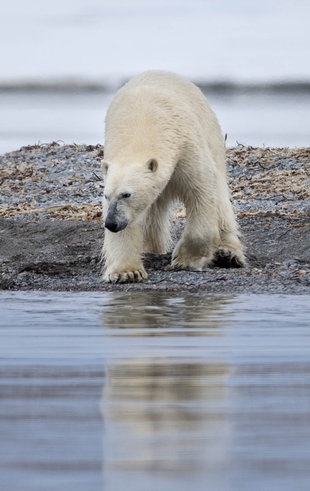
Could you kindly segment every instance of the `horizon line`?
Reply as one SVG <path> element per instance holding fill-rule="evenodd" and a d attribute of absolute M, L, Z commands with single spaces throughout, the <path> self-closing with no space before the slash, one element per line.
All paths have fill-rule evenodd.
<path fill-rule="evenodd" d="M 14 92 L 33 93 L 56 93 L 60 94 L 95 93 L 109 93 L 113 92 L 122 86 L 128 79 L 124 78 L 116 82 L 83 80 L 74 78 L 70 79 L 69 78 L 56 80 L 34 80 L 12 81 L 0 81 L 0 93 Z M 199 87 L 203 92 L 210 92 L 222 94 L 267 93 L 283 93 L 297 93 L 310 94 L 310 80 L 301 80 L 303 79 L 289 80 L 281 79 L 277 80 L 257 82 L 257 81 L 250 82 L 235 81 L 227 79 L 215 79 L 211 80 L 193 79 L 193 83 Z"/>

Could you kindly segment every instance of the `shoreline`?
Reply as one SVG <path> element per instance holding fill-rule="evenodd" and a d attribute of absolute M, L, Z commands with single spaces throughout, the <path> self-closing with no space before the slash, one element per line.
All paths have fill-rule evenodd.
<path fill-rule="evenodd" d="M 103 155 L 103 148 L 99 145 L 61 145 L 54 143 L 46 145 L 34 145 L 0 156 L 0 175 L 1 191 L 0 214 L 0 290 L 100 291 L 107 292 L 162 291 L 181 293 L 189 292 L 206 294 L 269 293 L 310 294 L 310 149 L 275 149 L 238 146 L 227 150 L 228 171 L 233 203 L 246 247 L 249 267 L 239 269 L 209 268 L 202 272 L 168 270 L 170 254 L 158 255 L 146 254 L 144 263 L 150 278 L 142 283 L 108 284 L 100 282 L 100 253 L 104 230 L 101 221 L 101 198 L 104 186 L 100 169 L 100 161 Z M 174 210 L 172 221 L 172 236 L 174 244 L 182 231 L 185 220 L 185 211 L 181 206 Z"/>

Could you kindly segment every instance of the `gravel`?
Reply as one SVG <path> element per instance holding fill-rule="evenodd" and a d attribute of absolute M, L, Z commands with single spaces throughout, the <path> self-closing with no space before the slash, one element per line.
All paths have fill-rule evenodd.
<path fill-rule="evenodd" d="M 292 149 L 258 148 L 239 146 L 227 150 L 229 177 L 233 203 L 246 244 L 249 267 L 240 269 L 209 268 L 204 272 L 172 271 L 168 269 L 171 255 L 146 255 L 145 262 L 150 278 L 141 284 L 109 285 L 100 281 L 100 253 L 104 232 L 101 220 L 101 202 L 104 186 L 100 165 L 103 154 L 103 146 L 61 145 L 55 142 L 48 145 L 28 146 L 0 157 L 0 269 L 0 289 L 26 289 L 126 291 L 133 290 L 196 291 L 215 293 L 270 292 L 310 293 L 310 148 Z M 180 235 L 185 221 L 185 210 L 181 205 L 176 207 L 172 224 L 174 243 Z"/>

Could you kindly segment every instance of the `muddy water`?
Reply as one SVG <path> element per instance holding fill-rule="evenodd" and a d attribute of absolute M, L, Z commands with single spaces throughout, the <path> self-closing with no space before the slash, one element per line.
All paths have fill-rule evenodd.
<path fill-rule="evenodd" d="M 104 295 L 100 293 L 1 292 L 0 301 L 0 489 L 7 491 L 95 491 L 220 490 L 308 490 L 310 478 L 310 296 L 246 295 L 227 297 L 172 296 L 161 294 Z"/>

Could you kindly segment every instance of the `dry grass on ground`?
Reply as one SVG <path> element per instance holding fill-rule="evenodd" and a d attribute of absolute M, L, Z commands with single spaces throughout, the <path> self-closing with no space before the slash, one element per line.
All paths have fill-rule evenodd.
<path fill-rule="evenodd" d="M 59 145 L 54 143 L 49 145 L 24 147 L 18 151 L 7 154 L 0 159 L 0 184 L 1 188 L 0 209 L 0 217 L 9 218 L 24 218 L 36 219 L 43 218 L 92 221 L 101 219 L 101 206 L 98 202 L 98 195 L 103 193 L 103 185 L 99 168 L 104 149 L 100 146 Z M 269 213 L 279 216 L 287 217 L 308 213 L 291 204 L 310 200 L 310 148 L 256 148 L 239 145 L 227 150 L 227 157 L 232 195 L 239 217 L 243 217 L 265 213 L 264 201 L 277 201 L 276 209 L 269 209 Z M 85 161 L 85 171 L 87 171 L 87 159 L 99 169 L 92 172 L 94 193 L 84 191 L 86 179 L 80 167 L 74 171 L 75 157 L 82 154 Z M 70 166 L 74 168 L 72 174 L 63 176 L 62 170 L 66 162 L 68 152 L 70 152 Z M 175 219 L 185 218 L 185 210 L 177 207 Z M 48 202 L 43 204 L 35 197 L 48 192 Z M 47 191 L 45 185 L 49 177 L 49 169 L 53 170 L 52 184 Z M 51 157 L 43 167 L 40 161 L 42 152 Z M 83 197 L 85 202 L 77 201 L 72 192 L 74 187 L 76 194 Z"/>

